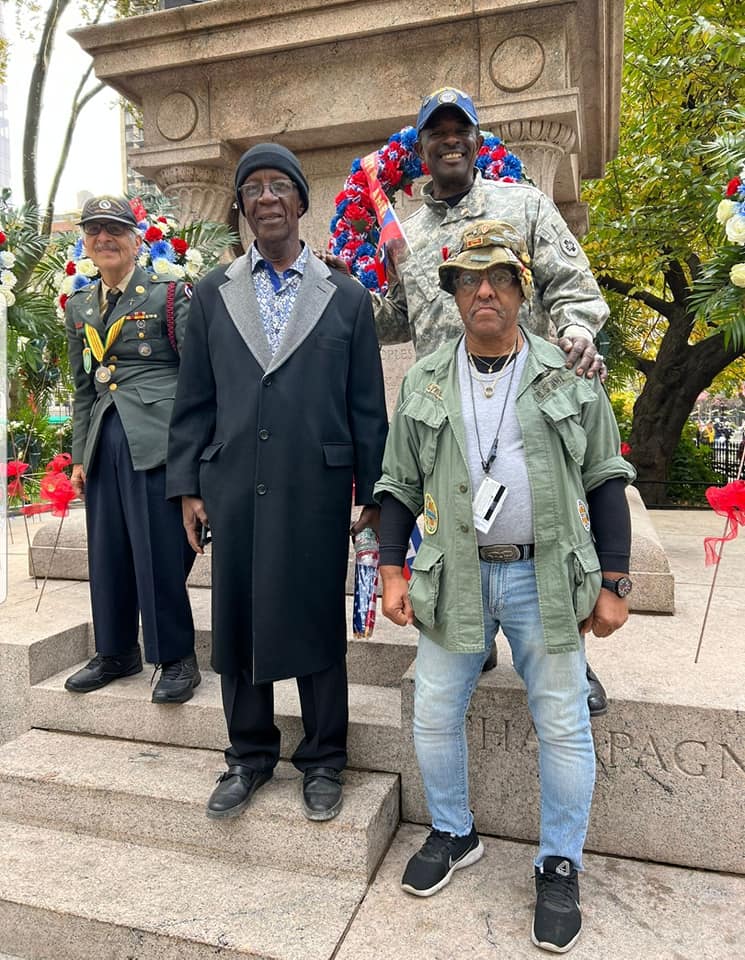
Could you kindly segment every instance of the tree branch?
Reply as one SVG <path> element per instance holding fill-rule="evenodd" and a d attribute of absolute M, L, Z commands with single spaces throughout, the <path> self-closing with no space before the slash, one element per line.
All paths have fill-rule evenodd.
<path fill-rule="evenodd" d="M 604 274 L 597 276 L 597 283 L 606 289 L 643 303 L 663 316 L 669 319 L 670 314 L 675 305 L 644 290 L 639 289 L 633 284 L 608 275 Z"/>
<path fill-rule="evenodd" d="M 670 289 L 676 303 L 680 306 L 685 307 L 690 292 L 690 288 L 682 266 L 679 261 L 675 259 L 671 259 L 667 268 L 663 272 L 666 281 Z"/>

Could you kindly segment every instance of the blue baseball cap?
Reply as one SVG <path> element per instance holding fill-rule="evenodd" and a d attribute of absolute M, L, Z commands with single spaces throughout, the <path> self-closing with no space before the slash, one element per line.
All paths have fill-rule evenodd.
<path fill-rule="evenodd" d="M 465 92 L 453 87 L 445 87 L 437 90 L 424 98 L 418 114 L 415 131 L 419 134 L 437 110 L 446 107 L 451 107 L 460 111 L 470 123 L 478 127 L 479 122 L 475 107 L 472 100 Z"/>

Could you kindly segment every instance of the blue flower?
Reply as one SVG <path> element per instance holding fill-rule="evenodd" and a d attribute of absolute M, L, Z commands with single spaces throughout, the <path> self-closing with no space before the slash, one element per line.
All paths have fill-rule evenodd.
<path fill-rule="evenodd" d="M 353 174 L 357 172 L 361 169 L 361 162 L 360 158 L 355 158 L 352 163 L 350 173 Z"/>
<path fill-rule="evenodd" d="M 73 278 L 72 288 L 73 286 L 73 293 L 86 287 L 92 283 L 91 279 L 81 274 L 76 274 Z"/>
<path fill-rule="evenodd" d="M 154 242 L 150 246 L 150 255 L 153 260 L 163 258 L 172 263 L 176 261 L 176 254 L 174 249 L 170 242 L 166 240 L 159 240 Z"/>
<path fill-rule="evenodd" d="M 408 126 L 401 130 L 399 135 L 400 141 L 406 150 L 410 152 L 414 151 L 414 145 L 417 139 L 417 135 L 415 130 L 412 126 Z"/>
<path fill-rule="evenodd" d="M 375 257 L 375 247 L 370 243 L 363 243 L 358 249 L 358 257 Z"/>
<path fill-rule="evenodd" d="M 502 172 L 502 176 L 508 176 L 518 180 L 522 179 L 523 171 L 522 164 L 519 158 L 514 154 L 508 153 L 503 162 Z"/>
<path fill-rule="evenodd" d="M 84 243 L 82 237 L 77 239 L 77 240 L 74 246 L 73 257 L 74 260 L 77 260 L 81 258 L 83 254 L 83 249 Z"/>
<path fill-rule="evenodd" d="M 143 220 L 138 222 L 138 228 L 143 232 L 147 230 L 150 225 L 147 220 Z"/>

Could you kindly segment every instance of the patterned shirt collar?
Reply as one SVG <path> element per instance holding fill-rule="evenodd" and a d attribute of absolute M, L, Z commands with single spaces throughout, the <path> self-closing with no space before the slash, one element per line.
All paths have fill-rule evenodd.
<path fill-rule="evenodd" d="M 309 251 L 309 247 L 301 240 L 301 252 L 293 263 L 282 273 L 285 276 L 292 271 L 302 276 L 308 259 Z M 250 261 L 252 273 L 256 273 L 257 269 L 261 268 L 268 269 L 272 266 L 261 254 L 254 240 L 250 248 Z"/>

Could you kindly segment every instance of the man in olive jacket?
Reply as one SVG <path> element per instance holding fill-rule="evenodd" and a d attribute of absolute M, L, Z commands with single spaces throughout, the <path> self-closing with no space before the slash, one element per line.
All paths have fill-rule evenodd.
<path fill-rule="evenodd" d="M 212 664 L 220 675 L 230 746 L 225 755 L 228 766 L 208 802 L 208 817 L 232 817 L 243 811 L 254 791 L 269 779 L 279 758 L 280 738 L 273 716 L 273 680 L 297 677 L 305 736 L 291 760 L 304 773 L 303 810 L 311 820 L 334 817 L 342 804 L 340 773 L 346 763 L 347 708 L 345 583 L 353 479 L 357 504 L 373 505 L 372 488 L 379 476 L 387 426 L 382 372 L 369 295 L 360 284 L 323 264 L 299 238 L 299 219 L 308 206 L 308 186 L 296 157 L 281 145 L 258 144 L 241 157 L 236 174 L 236 196 L 256 239 L 245 255 L 205 276 L 194 292 L 170 434 L 167 493 L 182 498 L 184 522 L 194 549 L 201 552 L 197 530 L 208 522 L 212 535 Z M 377 507 L 366 508 L 356 528 L 377 523 Z"/>
<path fill-rule="evenodd" d="M 86 503 L 90 581 L 96 657 L 66 681 L 66 689 L 79 693 L 93 691 L 116 679 L 142 671 L 137 625 L 141 614 L 146 659 L 163 667 L 151 699 L 157 703 L 179 703 L 190 699 L 200 679 L 194 651 L 194 626 L 185 582 L 194 560 L 184 533 L 178 508 L 165 500 L 165 464 L 168 424 L 175 394 L 179 360 L 178 354 L 187 315 L 190 286 L 134 265 L 141 241 L 136 219 L 126 198 L 104 197 L 88 199 L 80 216 L 85 252 L 100 271 L 101 278 L 72 295 L 66 304 L 65 317 L 71 367 L 75 384 L 72 450 L 72 484 Z"/>

